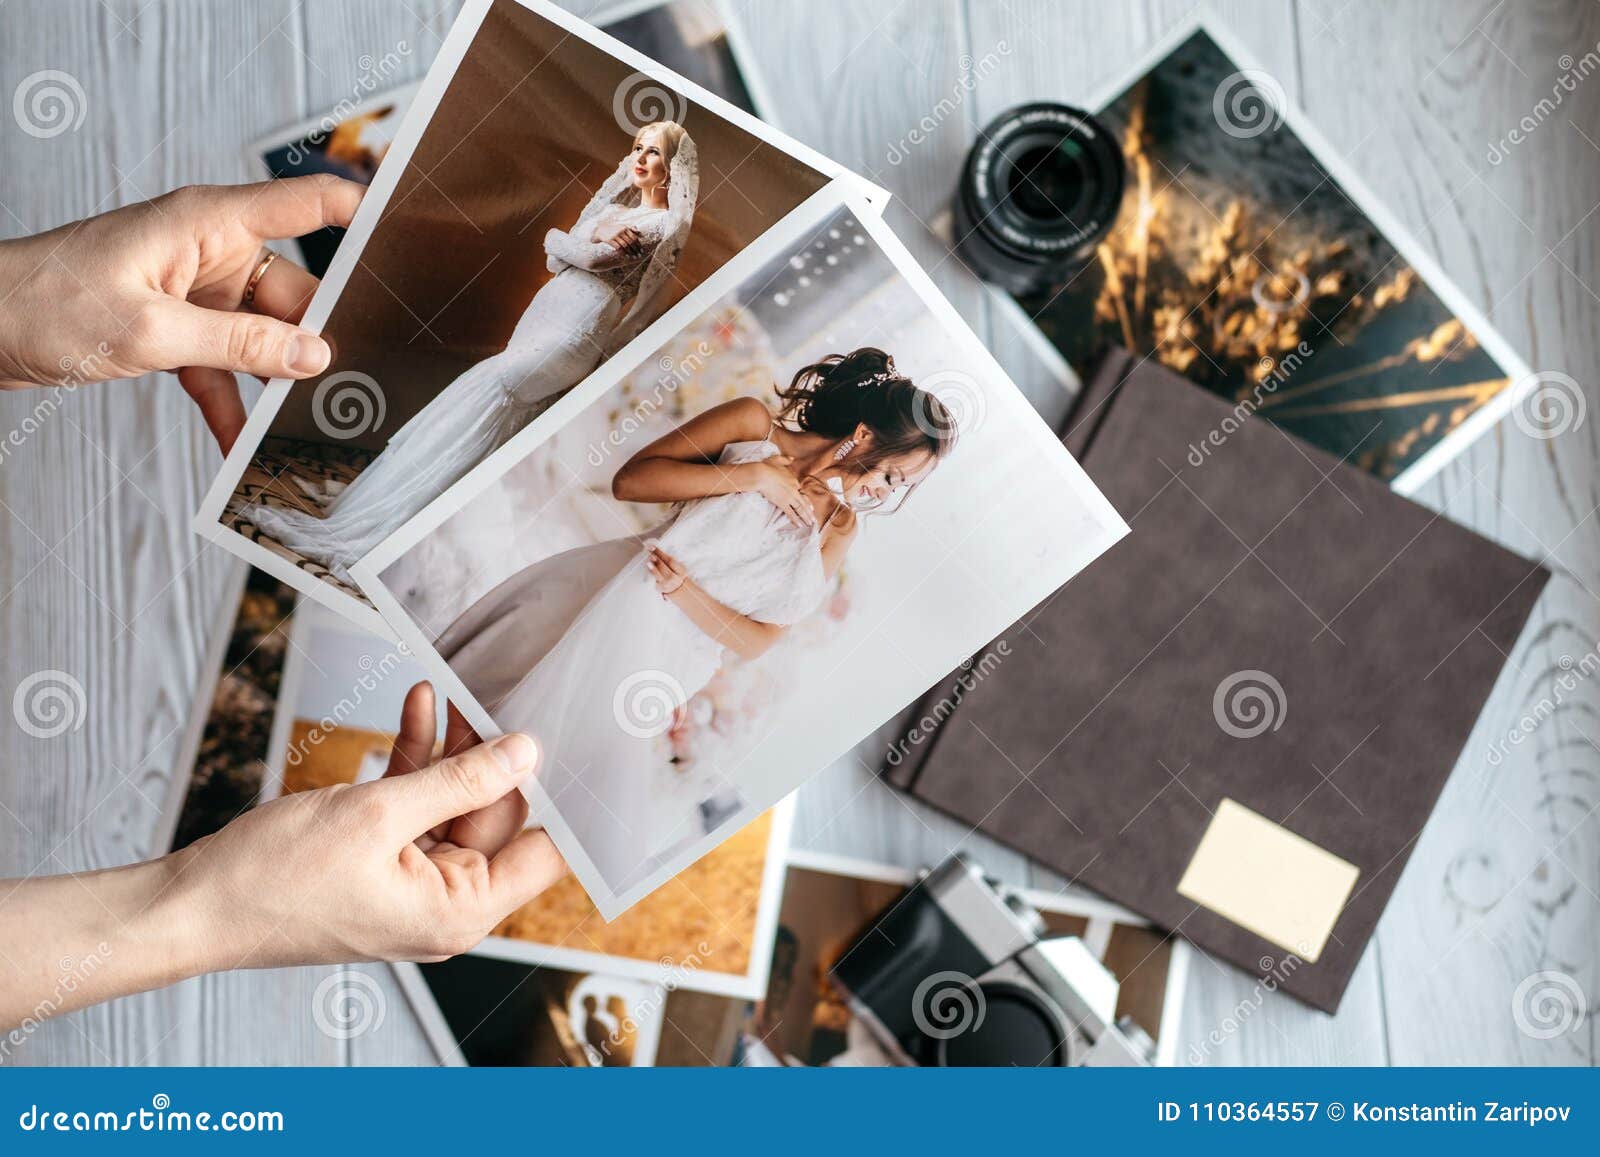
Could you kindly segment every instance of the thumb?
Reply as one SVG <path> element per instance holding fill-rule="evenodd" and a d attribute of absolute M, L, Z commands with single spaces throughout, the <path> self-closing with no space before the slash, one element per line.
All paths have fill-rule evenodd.
<path fill-rule="evenodd" d="M 505 796 L 533 771 L 538 761 L 538 747 L 530 737 L 519 733 L 510 733 L 410 774 L 378 781 L 368 789 L 385 791 L 404 839 L 411 839 L 443 823 L 486 807 Z"/>
<path fill-rule="evenodd" d="M 145 353 L 151 367 L 196 366 L 249 373 L 264 379 L 309 377 L 325 370 L 331 359 L 331 349 L 322 337 L 292 324 L 252 313 L 215 311 L 172 299 L 163 299 L 149 307 L 150 335 Z"/>

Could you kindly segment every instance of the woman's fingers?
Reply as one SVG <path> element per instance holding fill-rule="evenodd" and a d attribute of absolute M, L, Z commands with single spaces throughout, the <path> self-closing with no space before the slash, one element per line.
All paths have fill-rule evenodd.
<path fill-rule="evenodd" d="M 396 832 L 409 841 L 441 825 L 496 803 L 532 772 L 538 761 L 538 748 L 529 736 L 511 733 L 413 774 L 361 786 L 353 790 L 382 794 Z"/>
<path fill-rule="evenodd" d="M 465 718 L 453 702 L 448 702 L 447 707 L 446 733 L 443 753 L 445 757 L 454 756 L 480 743 L 481 739 L 473 727 Z"/>
<path fill-rule="evenodd" d="M 323 338 L 283 321 L 255 314 L 213 310 L 165 297 L 155 297 L 144 307 L 143 330 L 138 341 L 140 359 L 152 370 L 175 366 L 195 366 L 250 373 L 265 379 L 310 377 L 327 369 L 332 353 Z"/>
<path fill-rule="evenodd" d="M 324 227 L 349 225 L 366 191 L 361 184 L 326 174 L 272 180 L 228 190 L 227 195 L 238 198 L 238 204 L 230 207 L 244 226 L 257 235 L 271 240 L 297 237 Z"/>
<path fill-rule="evenodd" d="M 300 321 L 311 298 L 320 283 L 318 278 L 291 260 L 281 256 L 271 262 L 257 283 L 251 307 L 257 313 L 294 323 Z"/>
<path fill-rule="evenodd" d="M 412 773 L 431 763 L 436 731 L 436 709 L 434 692 L 430 683 L 423 681 L 414 685 L 407 694 L 402 707 L 399 731 L 394 743 L 384 777 L 390 777 Z"/>
<path fill-rule="evenodd" d="M 528 802 L 520 791 L 513 790 L 491 804 L 457 819 L 449 825 L 444 838 L 459 846 L 476 851 L 491 858 L 523 829 L 528 815 Z"/>
<path fill-rule="evenodd" d="M 197 405 L 205 422 L 226 457 L 246 422 L 246 411 L 242 401 L 237 380 L 232 372 L 205 366 L 185 366 L 177 370 L 177 376 L 182 387 Z"/>
<path fill-rule="evenodd" d="M 489 865 L 489 879 L 496 906 L 507 913 L 521 907 L 564 876 L 568 867 L 546 831 L 538 829 L 521 832 L 491 858 Z"/>

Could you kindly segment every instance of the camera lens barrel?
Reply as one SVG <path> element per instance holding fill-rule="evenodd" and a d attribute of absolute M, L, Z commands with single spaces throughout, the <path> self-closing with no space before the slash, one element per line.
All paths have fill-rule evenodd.
<path fill-rule="evenodd" d="M 1068 278 L 1094 255 L 1095 246 L 1115 221 L 1124 192 L 1125 164 L 1120 147 L 1105 127 L 1087 112 L 1061 104 L 1035 103 L 1015 107 L 989 123 L 968 156 L 952 203 L 956 251 L 980 276 L 1013 294 L 1026 295 Z"/>

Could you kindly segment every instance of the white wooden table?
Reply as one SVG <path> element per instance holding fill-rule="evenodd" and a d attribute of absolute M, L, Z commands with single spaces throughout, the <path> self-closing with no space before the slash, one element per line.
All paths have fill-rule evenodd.
<path fill-rule="evenodd" d="M 1565 69 L 1600 48 L 1600 9 L 1590 0 L 1520 3 L 1443 0 L 1237 0 L 1215 9 L 1536 369 L 1566 371 L 1585 386 L 1592 415 L 1572 433 L 1539 442 L 1505 422 L 1429 485 L 1421 500 L 1555 569 L 1553 579 L 1414 856 L 1337 1018 L 1309 1011 L 1202 957 L 1191 974 L 1180 1057 L 1200 1045 L 1207 1063 L 1368 1064 L 1584 1064 L 1600 1059 L 1600 685 L 1557 693 L 1563 655 L 1579 661 L 1600 633 L 1600 477 L 1595 473 L 1600 412 L 1600 78 L 1583 79 L 1552 113 L 1535 111 Z M 145 856 L 197 681 L 205 625 L 215 620 L 228 558 L 190 533 L 187 521 L 218 462 L 215 450 L 175 383 L 154 379 L 76 391 L 0 467 L 0 694 L 42 669 L 71 672 L 87 691 L 86 725 L 52 740 L 29 737 L 0 712 L 0 876 L 103 868 Z M 0 233 L 30 233 L 190 182 L 248 179 L 242 144 L 351 97 L 363 57 L 411 45 L 406 68 L 420 76 L 456 10 L 451 0 L 0 0 Z M 889 219 L 1043 409 L 1064 404 L 1012 330 L 930 233 L 978 124 L 1022 99 L 1083 100 L 1191 9 L 1189 0 L 737 0 L 749 44 L 783 128 L 888 186 L 898 198 Z M 424 1064 L 434 1059 L 386 969 L 373 970 L 389 996 L 382 1026 L 344 1042 L 315 1028 L 311 997 L 326 968 L 218 975 L 59 1019 L 32 1035 L 14 1064 Z M 1048 881 L 1025 861 L 880 787 L 865 760 L 847 760 L 802 790 L 798 840 L 805 846 L 916 866 L 960 843 L 1014 882 Z M 18 132 L 9 107 L 18 83 L 43 68 L 71 73 L 87 92 L 84 125 L 47 141 Z M 1587 998 L 1587 1022 L 1548 1040 L 1519 1028 L 1512 1004 L 1524 979 L 1547 969 L 1569 975 Z M 959 104 L 902 163 L 890 164 L 890 146 L 951 97 Z M 1488 747 L 1534 711 L 1555 712 L 1497 768 Z M 1487 149 L 1526 115 L 1542 122 L 1502 165 L 1488 164 Z M 0 432 L 20 427 L 39 396 L 0 396 Z M 991 52 L 999 61 L 967 95 L 961 79 Z"/>

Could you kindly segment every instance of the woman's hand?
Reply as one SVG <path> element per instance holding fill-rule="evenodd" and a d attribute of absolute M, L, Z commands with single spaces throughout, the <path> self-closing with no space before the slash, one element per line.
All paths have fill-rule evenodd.
<path fill-rule="evenodd" d="M 92 873 L 9 881 L 0 886 L 0 942 L 27 948 L 0 986 L 0 1028 L 218 970 L 369 960 L 437 960 L 472 947 L 503 918 L 563 876 L 565 866 L 545 831 L 523 829 L 528 807 L 516 786 L 534 770 L 538 752 L 529 737 L 513 734 L 482 745 L 457 713 L 451 713 L 442 760 L 433 764 L 435 703 L 430 685 L 420 683 L 408 694 L 386 776 L 377 782 L 297 793 L 253 809 L 213 835 L 159 860 Z M 70 961 L 72 984 L 63 983 Z"/>
<path fill-rule="evenodd" d="M 602 242 L 611 245 L 613 249 L 624 253 L 630 257 L 639 257 L 643 255 L 643 246 L 641 236 L 634 227 L 624 226 L 619 228 L 608 237 L 601 238 Z"/>
<path fill-rule="evenodd" d="M 533 740 L 514 733 L 481 745 L 459 715 L 452 714 L 442 760 L 429 766 L 434 744 L 434 697 L 430 685 L 418 684 L 408 696 L 387 773 L 378 782 L 297 793 L 255 809 L 177 856 L 177 876 L 188 879 L 194 908 L 217 942 L 209 967 L 256 967 L 363 960 L 437 960 L 463 952 L 480 941 L 498 922 L 564 875 L 565 865 L 544 830 L 523 830 L 528 805 L 516 786 L 534 770 L 538 753 Z"/>
<path fill-rule="evenodd" d="M 681 564 L 661 550 L 658 544 L 652 541 L 646 544 L 647 566 L 662 598 L 673 603 L 704 633 L 721 647 L 732 651 L 746 661 L 754 660 L 767 651 L 785 632 L 782 626 L 753 619 L 718 601 L 690 578 Z"/>
<path fill-rule="evenodd" d="M 646 543 L 646 561 L 650 574 L 663 598 L 669 598 L 682 589 L 690 580 L 682 565 L 666 553 L 654 542 Z"/>
<path fill-rule="evenodd" d="M 810 500 L 803 491 L 799 480 L 788 467 L 794 459 L 786 455 L 777 455 L 758 462 L 746 463 L 730 468 L 736 473 L 738 489 L 742 492 L 759 493 L 798 527 L 807 528 L 815 525 L 816 515 Z"/>
<path fill-rule="evenodd" d="M 287 258 L 275 258 L 257 283 L 251 308 L 242 312 L 245 287 L 264 256 L 263 241 L 297 236 L 325 226 L 348 226 L 365 190 L 355 183 L 322 174 L 239 186 L 192 186 L 41 234 L 0 243 L 0 280 L 9 297 L 0 317 L 0 388 L 81 384 L 174 368 L 225 453 L 244 424 L 245 414 L 233 370 L 264 378 L 313 376 L 326 369 L 332 355 L 324 339 L 296 325 L 319 281 Z"/>

